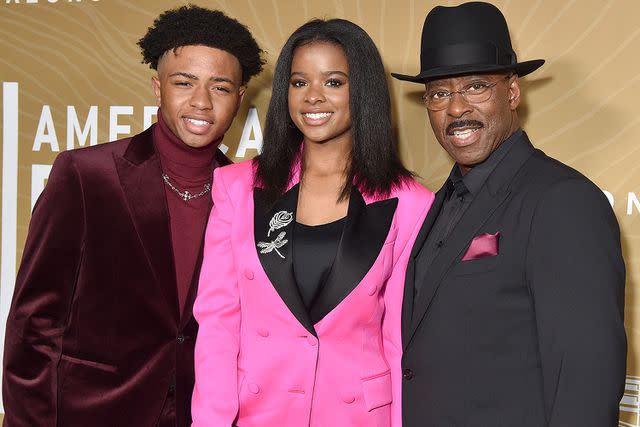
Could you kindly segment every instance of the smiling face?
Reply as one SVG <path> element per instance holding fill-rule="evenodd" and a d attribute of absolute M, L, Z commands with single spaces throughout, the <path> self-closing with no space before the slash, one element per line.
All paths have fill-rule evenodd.
<path fill-rule="evenodd" d="M 241 84 L 242 72 L 239 62 L 236 57 L 225 51 L 205 46 L 189 46 L 181 46 L 175 51 L 169 50 L 161 58 L 158 65 L 158 75 L 152 79 L 154 92 L 164 120 L 171 131 L 187 145 L 196 148 L 206 146 L 221 139 L 231 124 L 237 112 L 245 90 Z"/>
<path fill-rule="evenodd" d="M 342 48 L 338 45 L 326 42 L 313 42 L 296 48 L 292 61 L 288 94 L 288 106 L 290 116 L 293 122 L 303 135 L 306 143 L 351 142 L 351 120 L 349 102 L 349 70 L 347 58 Z"/>
<path fill-rule="evenodd" d="M 450 102 L 445 109 L 437 111 L 428 111 L 429 119 L 436 138 L 440 144 L 457 163 L 463 175 L 471 168 L 487 159 L 492 152 L 519 127 L 516 109 L 520 101 L 520 90 L 517 75 L 506 78 L 505 74 L 471 75 L 434 80 L 425 84 L 427 93 L 438 91 L 454 92 L 478 84 L 488 85 L 496 83 L 491 89 L 491 97 L 482 103 L 471 104 L 460 94 L 453 94 Z"/>

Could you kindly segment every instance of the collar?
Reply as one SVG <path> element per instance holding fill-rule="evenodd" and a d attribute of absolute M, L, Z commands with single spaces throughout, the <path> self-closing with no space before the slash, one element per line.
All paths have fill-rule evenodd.
<path fill-rule="evenodd" d="M 161 164 L 163 171 L 175 179 L 180 178 L 190 181 L 192 180 L 199 181 L 203 179 L 209 180 L 212 169 L 216 167 L 216 151 L 219 141 L 215 141 L 205 147 L 197 148 L 191 147 L 187 145 L 176 136 L 167 125 L 163 117 L 162 111 L 158 110 L 157 119 L 157 126 L 154 126 L 153 132 L 155 148 L 160 156 Z"/>
<path fill-rule="evenodd" d="M 448 181 L 453 187 L 457 195 L 462 195 L 468 191 L 474 197 L 478 194 L 488 178 L 510 149 L 514 142 L 522 137 L 524 133 L 520 127 L 492 152 L 486 160 L 470 169 L 468 173 L 464 176 L 461 175 L 459 167 L 454 165 L 449 176 Z"/>

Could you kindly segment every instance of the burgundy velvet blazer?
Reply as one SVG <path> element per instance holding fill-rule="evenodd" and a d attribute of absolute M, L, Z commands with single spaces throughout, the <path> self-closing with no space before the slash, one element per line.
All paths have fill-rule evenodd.
<path fill-rule="evenodd" d="M 133 137 L 106 144 L 61 153 L 56 159 L 46 187 L 34 209 L 8 320 L 5 344 L 3 391 L 6 427 L 67 426 L 113 427 L 118 426 L 152 427 L 156 425 L 167 396 L 174 399 L 178 427 L 191 425 L 190 403 L 194 379 L 193 350 L 197 327 L 191 312 L 196 289 L 201 257 L 197 264 L 183 313 L 179 309 L 168 215 L 159 159 L 154 148 L 150 129 Z M 219 165 L 230 162 L 219 152 Z"/>

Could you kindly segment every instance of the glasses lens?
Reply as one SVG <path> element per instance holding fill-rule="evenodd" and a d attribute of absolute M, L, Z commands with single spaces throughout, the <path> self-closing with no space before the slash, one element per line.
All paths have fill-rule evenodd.
<path fill-rule="evenodd" d="M 469 103 L 480 103 L 488 100 L 491 95 L 491 88 L 496 84 L 486 83 L 473 83 L 464 88 L 463 92 L 465 97 Z"/>
<path fill-rule="evenodd" d="M 447 108 L 452 99 L 456 94 L 462 96 L 469 104 L 478 104 L 487 101 L 491 96 L 493 87 L 497 85 L 498 82 L 474 82 L 463 88 L 462 90 L 450 92 L 444 91 L 435 91 L 425 93 L 422 98 L 423 102 L 428 109 L 434 111 L 438 111 Z M 506 76 L 506 79 L 510 78 L 512 76 Z"/>
<path fill-rule="evenodd" d="M 451 97 L 451 93 L 439 91 L 437 92 L 428 92 L 424 94 L 422 98 L 425 105 L 428 109 L 435 111 L 443 109 L 448 105 Z"/>

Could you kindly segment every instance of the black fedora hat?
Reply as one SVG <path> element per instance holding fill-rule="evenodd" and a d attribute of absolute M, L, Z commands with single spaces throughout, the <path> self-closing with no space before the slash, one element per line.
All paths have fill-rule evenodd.
<path fill-rule="evenodd" d="M 498 8 L 490 4 L 482 2 L 470 2 L 454 7 L 438 6 L 431 10 L 425 20 L 422 33 L 420 63 L 421 61 L 421 72 L 415 76 L 391 73 L 397 79 L 420 83 L 438 78 L 474 73 L 494 72 L 512 70 L 521 77 L 534 71 L 545 62 L 541 59 L 518 63 L 516 55 L 512 47 L 506 20 Z"/>

